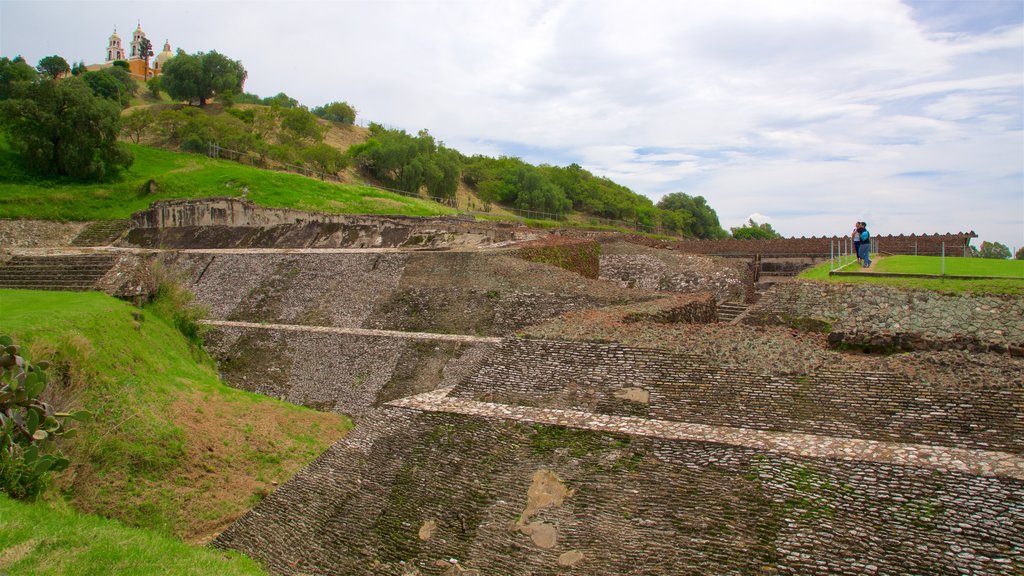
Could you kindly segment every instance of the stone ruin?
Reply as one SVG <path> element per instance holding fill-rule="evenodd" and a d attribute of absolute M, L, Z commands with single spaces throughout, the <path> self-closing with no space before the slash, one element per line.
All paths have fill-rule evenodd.
<path fill-rule="evenodd" d="M 545 243 L 535 231 L 452 220 L 332 217 L 219 202 L 170 204 L 141 215 L 111 250 L 173 269 L 209 310 L 208 345 L 227 384 L 317 409 L 350 413 L 358 424 L 354 430 L 217 537 L 212 545 L 244 551 L 278 574 L 489 575 L 580 574 L 1019 574 L 1024 572 L 1024 304 L 1020 298 L 960 296 L 881 288 L 855 299 L 845 286 L 793 281 L 756 294 L 749 262 L 642 245 L 615 236 Z M 718 323 L 725 302 L 744 304 L 737 319 Z M 597 267 L 597 279 L 578 274 Z"/>

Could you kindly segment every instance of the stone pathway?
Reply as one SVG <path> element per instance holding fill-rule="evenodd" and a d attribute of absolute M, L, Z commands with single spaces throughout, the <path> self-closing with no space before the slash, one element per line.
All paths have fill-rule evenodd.
<path fill-rule="evenodd" d="M 561 426 L 604 432 L 678 440 L 710 442 L 813 458 L 827 458 L 920 467 L 985 476 L 996 476 L 1024 480 L 1024 457 L 1004 452 L 975 450 L 916 444 L 887 442 L 797 433 L 758 430 L 589 413 L 580 411 L 528 407 L 490 403 L 447 397 L 450 387 L 390 402 L 389 406 L 429 412 L 445 412 Z"/>
<path fill-rule="evenodd" d="M 488 337 L 452 334 L 430 333 L 352 328 L 299 325 L 278 324 L 215 320 L 202 320 L 202 324 L 213 326 L 232 327 L 318 333 L 328 333 L 375 337 L 402 338 L 418 340 L 445 341 L 469 343 L 497 343 L 501 342 L 501 337 Z"/>

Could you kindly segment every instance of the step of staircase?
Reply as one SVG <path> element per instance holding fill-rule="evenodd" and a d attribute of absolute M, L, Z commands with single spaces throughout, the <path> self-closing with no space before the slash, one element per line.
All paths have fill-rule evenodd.
<path fill-rule="evenodd" d="M 86 227 L 78 236 L 71 241 L 71 246 L 104 246 L 109 245 L 121 237 L 131 226 L 131 221 L 126 219 L 115 220 L 95 222 Z"/>
<path fill-rule="evenodd" d="M 733 321 L 747 310 L 748 306 L 744 304 L 736 302 L 725 302 L 717 305 L 717 311 L 720 324 L 721 323 L 729 323 Z"/>
<path fill-rule="evenodd" d="M 88 255 L 46 256 L 16 256 L 4 264 L 0 264 L 0 288 L 47 290 L 61 290 L 78 291 L 94 289 L 96 284 L 113 266 L 116 261 L 116 256 L 100 254 Z"/>

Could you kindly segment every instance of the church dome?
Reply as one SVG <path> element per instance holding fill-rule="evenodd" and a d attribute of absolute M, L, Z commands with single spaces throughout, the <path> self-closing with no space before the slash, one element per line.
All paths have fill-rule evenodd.
<path fill-rule="evenodd" d="M 174 54 L 168 41 L 166 40 L 162 51 L 156 56 L 155 61 L 154 68 L 161 68 L 163 64 L 168 60 L 174 56 Z"/>

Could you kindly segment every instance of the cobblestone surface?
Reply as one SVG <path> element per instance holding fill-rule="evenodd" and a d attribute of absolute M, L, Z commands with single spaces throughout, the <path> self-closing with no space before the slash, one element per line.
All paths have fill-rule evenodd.
<path fill-rule="evenodd" d="M 433 412 L 447 412 L 561 426 L 602 432 L 654 437 L 669 440 L 684 440 L 717 443 L 807 457 L 862 461 L 922 467 L 987 476 L 1003 476 L 1024 481 L 1024 457 L 1006 452 L 971 450 L 919 444 L 907 444 L 716 426 L 557 409 L 536 408 L 484 402 L 448 397 L 449 389 L 439 390 L 390 402 L 390 406 Z"/>

